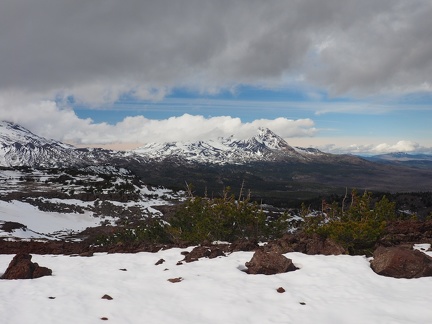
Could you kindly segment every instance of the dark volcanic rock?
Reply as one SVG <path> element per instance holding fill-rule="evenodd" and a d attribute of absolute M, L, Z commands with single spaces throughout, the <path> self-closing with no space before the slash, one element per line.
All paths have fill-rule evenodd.
<path fill-rule="evenodd" d="M 41 267 L 36 263 L 31 262 L 32 255 L 27 254 L 17 254 L 12 260 L 9 265 L 6 271 L 0 279 L 31 279 L 38 278 L 44 276 L 52 275 L 52 270 L 45 267 Z"/>
<path fill-rule="evenodd" d="M 297 270 L 297 269 L 292 262 L 292 260 L 287 258 L 280 253 L 272 252 L 265 252 L 262 250 L 257 250 L 250 261 L 245 263 L 245 265 L 248 269 L 245 271 L 249 274 L 261 274 L 270 275 L 279 273 L 283 273 Z"/>
<path fill-rule="evenodd" d="M 389 222 L 384 230 L 383 234 L 378 242 L 379 245 L 387 247 L 394 246 L 402 244 L 410 244 L 422 242 L 423 243 L 432 243 L 432 220 L 423 221 L 411 220 L 405 220 L 399 221 Z"/>
<path fill-rule="evenodd" d="M 225 254 L 222 249 L 216 246 L 211 245 L 209 246 L 198 246 L 194 248 L 191 252 L 185 255 L 184 261 L 189 262 L 197 261 L 200 258 L 207 257 L 211 259 L 220 256 L 225 256 Z"/>
<path fill-rule="evenodd" d="M 328 255 L 336 255 L 345 254 L 346 250 L 339 244 L 332 240 L 328 238 L 323 238 L 316 234 L 308 235 L 304 233 L 298 233 L 294 234 L 286 234 L 281 238 L 268 243 L 268 245 L 264 247 L 264 250 L 270 252 L 282 253 L 295 252 L 299 252 L 311 255 L 319 254 Z"/>
<path fill-rule="evenodd" d="M 244 251 L 252 251 L 256 250 L 259 246 L 257 242 L 256 241 L 242 240 L 241 240 L 233 242 L 230 246 L 230 250 L 231 252 Z"/>
<path fill-rule="evenodd" d="M 379 247 L 374 253 L 374 258 L 371 262 L 371 267 L 373 271 L 380 275 L 397 278 L 417 278 L 421 277 L 432 276 L 432 258 L 417 250 L 411 250 L 399 247 L 391 247 L 387 248 L 383 247 Z"/>
<path fill-rule="evenodd" d="M 159 265 L 164 263 L 166 261 L 163 259 L 159 259 L 155 264 L 155 265 Z"/>
<path fill-rule="evenodd" d="M 14 222 L 10 222 L 6 221 L 4 224 L 0 224 L 0 227 L 3 231 L 11 233 L 15 230 L 18 229 L 24 229 L 28 228 L 24 225 L 20 223 Z"/>
<path fill-rule="evenodd" d="M 102 296 L 101 299 L 112 300 L 114 299 L 109 295 L 106 294 Z"/>

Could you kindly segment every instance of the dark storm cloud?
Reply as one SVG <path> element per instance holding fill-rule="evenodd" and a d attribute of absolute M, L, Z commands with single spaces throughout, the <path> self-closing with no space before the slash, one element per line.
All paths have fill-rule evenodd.
<path fill-rule="evenodd" d="M 143 97 L 148 93 L 142 89 L 168 88 L 181 85 L 205 90 L 245 83 L 258 85 L 265 83 L 277 85 L 298 80 L 338 93 L 366 94 L 387 91 L 414 91 L 421 88 L 430 90 L 432 70 L 432 18 L 432 2 L 427 0 L 401 1 L 305 0 L 301 1 L 201 0 L 168 1 L 110 0 L 63 1 L 55 0 L 4 0 L 0 5 L 0 91 L 10 89 L 50 93 L 61 90 L 73 93 L 95 88 L 94 96 L 102 96 L 111 91 L 117 94 L 134 90 Z"/>

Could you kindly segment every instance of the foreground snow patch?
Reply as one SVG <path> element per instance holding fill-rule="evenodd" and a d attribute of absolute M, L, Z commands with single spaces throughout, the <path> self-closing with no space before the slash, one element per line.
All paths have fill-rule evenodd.
<path fill-rule="evenodd" d="M 396 279 L 378 276 L 370 269 L 368 260 L 361 256 L 310 256 L 299 253 L 285 253 L 300 270 L 271 276 L 259 275 L 249 275 L 239 270 L 252 258 L 253 252 L 239 252 L 215 259 L 201 259 L 197 262 L 175 265 L 183 257 L 179 248 L 154 253 L 120 254 L 97 254 L 91 258 L 47 255 L 34 255 L 32 260 L 53 270 L 53 276 L 32 280 L 0 281 L 0 315 L 3 323 L 94 323 L 107 316 L 109 323 L 307 323 L 429 323 L 432 318 L 432 310 L 429 299 L 432 288 L 432 278 L 409 279 Z M 13 255 L 0 255 L 0 275 L 5 270 Z M 180 277 L 184 279 L 174 284 L 166 280 Z M 282 286 L 287 292 L 281 294 L 275 290 Z M 100 299 L 105 294 L 111 296 L 113 300 Z M 162 258 L 166 261 L 156 267 L 156 262 Z"/>

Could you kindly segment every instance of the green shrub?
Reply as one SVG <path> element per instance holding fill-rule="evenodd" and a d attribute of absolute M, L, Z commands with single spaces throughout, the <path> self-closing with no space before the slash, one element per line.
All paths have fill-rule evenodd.
<path fill-rule="evenodd" d="M 109 235 L 101 235 L 96 238 L 96 245 L 108 246 L 122 243 L 120 244 L 153 243 L 160 243 L 164 244 L 171 243 L 171 237 L 166 229 L 166 225 L 160 218 L 150 218 L 135 225 L 132 227 L 117 228 L 115 232 Z"/>
<path fill-rule="evenodd" d="M 395 203 L 390 202 L 385 196 L 378 202 L 372 204 L 371 194 L 366 192 L 361 196 L 354 190 L 351 195 L 351 200 L 348 205 L 344 205 L 345 200 L 340 207 L 337 203 L 328 204 L 323 200 L 322 210 L 315 215 L 310 215 L 310 211 L 303 206 L 302 213 L 305 219 L 305 231 L 311 233 L 316 233 L 324 237 L 328 237 L 340 243 L 348 250 L 350 254 L 369 254 L 381 235 L 387 222 L 396 218 Z"/>
<path fill-rule="evenodd" d="M 228 187 L 224 192 L 222 198 L 212 198 L 190 197 L 179 209 L 173 217 L 169 220 L 170 226 L 168 229 L 172 237 L 175 242 L 185 242 L 195 244 L 205 241 L 223 241 L 232 242 L 239 239 L 260 240 L 266 240 L 278 237 L 287 231 L 288 224 L 286 213 L 274 220 L 268 220 L 266 215 L 256 202 L 251 202 L 249 197 L 237 199 L 230 192 Z"/>

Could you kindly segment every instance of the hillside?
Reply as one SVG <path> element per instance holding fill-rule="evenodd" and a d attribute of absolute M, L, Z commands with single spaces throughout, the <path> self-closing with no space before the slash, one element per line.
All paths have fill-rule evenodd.
<path fill-rule="evenodd" d="M 239 140 L 233 137 L 193 142 L 151 143 L 133 151 L 123 152 L 98 149 L 79 149 L 56 141 L 44 139 L 17 125 L 6 122 L 0 122 L 0 166 L 26 166 L 38 168 L 53 168 L 99 166 L 109 165 L 129 170 L 139 177 L 143 183 L 171 188 L 178 190 L 184 189 L 186 183 L 194 185 L 195 194 L 219 195 L 225 187 L 230 186 L 236 193 L 242 186 L 250 191 L 254 199 L 272 204 L 287 205 L 313 197 L 344 193 L 346 188 L 374 191 L 405 192 L 432 191 L 432 167 L 416 168 L 404 165 L 379 163 L 351 155 L 336 155 L 309 148 L 292 147 L 282 138 L 268 129 L 260 128 L 256 135 L 248 139 Z"/>

